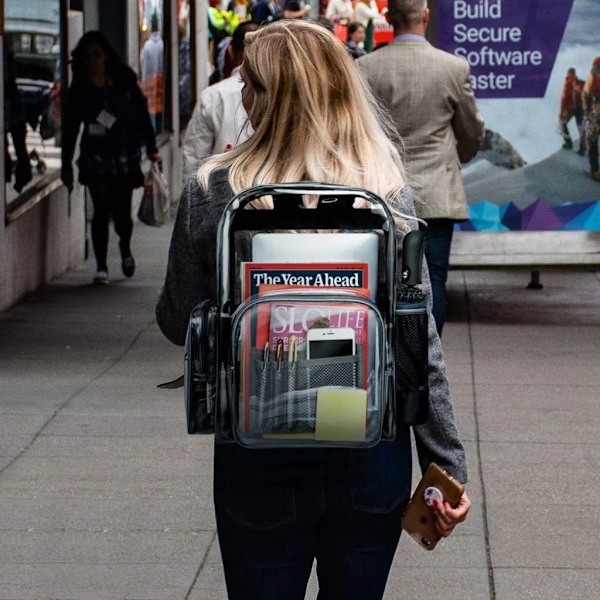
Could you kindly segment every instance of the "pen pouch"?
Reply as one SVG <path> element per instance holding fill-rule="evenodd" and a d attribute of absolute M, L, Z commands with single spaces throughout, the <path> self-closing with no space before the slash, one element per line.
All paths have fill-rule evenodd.
<path fill-rule="evenodd" d="M 286 292 L 269 292 L 240 305 L 233 317 L 231 344 L 233 355 L 229 374 L 228 391 L 233 433 L 236 441 L 243 446 L 257 448 L 282 447 L 370 447 L 384 437 L 393 437 L 393 432 L 383 430 L 389 408 L 388 380 L 390 373 L 386 366 L 386 331 L 384 321 L 376 305 L 364 296 L 350 292 L 338 291 L 330 293 L 286 290 Z"/>

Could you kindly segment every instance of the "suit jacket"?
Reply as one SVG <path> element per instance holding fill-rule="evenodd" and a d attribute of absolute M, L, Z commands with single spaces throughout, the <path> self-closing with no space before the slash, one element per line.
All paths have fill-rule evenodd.
<path fill-rule="evenodd" d="M 426 219 L 443 218 L 462 220 L 468 217 L 466 199 L 459 162 L 466 162 L 475 156 L 484 134 L 483 121 L 478 112 L 470 81 L 470 67 L 466 61 L 434 47 L 425 40 L 408 38 L 398 40 L 358 60 L 356 64 L 376 97 L 389 112 L 402 139 L 407 179 L 414 191 L 418 216 Z"/>

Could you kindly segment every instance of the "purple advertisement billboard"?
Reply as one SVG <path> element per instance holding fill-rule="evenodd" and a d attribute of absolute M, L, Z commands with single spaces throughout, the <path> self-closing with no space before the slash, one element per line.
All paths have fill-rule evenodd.
<path fill-rule="evenodd" d="M 478 98 L 510 98 L 543 97 L 546 89 L 574 0 L 552 0 L 551 5 L 545 0 L 438 0 L 438 46 L 466 59 L 471 65 L 473 86 Z"/>
<path fill-rule="evenodd" d="M 468 61 L 471 67 L 472 83 L 480 111 L 486 123 L 486 136 L 478 156 L 462 169 L 469 205 L 471 220 L 459 225 L 459 229 L 481 231 L 600 230 L 600 174 L 598 166 L 598 143 L 600 124 L 600 0 L 437 0 L 431 7 L 436 10 L 436 45 Z"/>

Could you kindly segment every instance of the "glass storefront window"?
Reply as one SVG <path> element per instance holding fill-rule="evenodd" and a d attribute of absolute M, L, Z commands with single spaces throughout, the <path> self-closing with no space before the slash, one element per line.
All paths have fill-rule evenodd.
<path fill-rule="evenodd" d="M 148 102 L 148 108 L 156 133 L 161 133 L 164 129 L 165 99 L 165 54 L 164 31 L 165 13 L 163 0 L 138 0 L 139 7 L 140 77 L 140 84 Z"/>
<path fill-rule="evenodd" d="M 4 0 L 4 102 L 6 135 L 5 146 L 5 196 L 8 204 L 48 170 L 60 168 L 60 90 L 61 68 L 60 27 L 60 0 Z"/>

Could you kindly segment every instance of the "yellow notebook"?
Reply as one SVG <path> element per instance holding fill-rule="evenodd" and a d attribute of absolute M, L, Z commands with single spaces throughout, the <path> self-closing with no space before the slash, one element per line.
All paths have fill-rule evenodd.
<path fill-rule="evenodd" d="M 351 441 L 358 442 L 365 441 L 367 416 L 367 394 L 366 390 L 352 388 L 327 387 L 319 389 L 317 395 L 315 441 Z"/>

